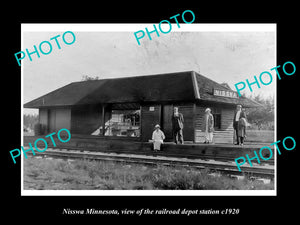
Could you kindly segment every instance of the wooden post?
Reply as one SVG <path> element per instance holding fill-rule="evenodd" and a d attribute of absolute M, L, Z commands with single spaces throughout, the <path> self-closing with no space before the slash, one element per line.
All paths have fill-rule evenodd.
<path fill-rule="evenodd" d="M 233 131 L 233 138 L 232 143 L 235 144 L 236 137 L 236 133 L 234 128 Z"/>
<path fill-rule="evenodd" d="M 193 103 L 193 135 L 194 133 L 193 139 L 193 143 L 197 142 L 196 141 L 196 103 Z"/>
<path fill-rule="evenodd" d="M 142 105 L 141 103 L 139 109 L 140 107 L 140 118 L 138 119 L 140 119 L 139 123 L 139 127 L 140 131 L 139 130 L 140 134 L 139 139 L 141 141 L 143 141 L 142 134 L 143 136 L 142 123 L 142 119 L 143 115 L 142 110 Z"/>
<path fill-rule="evenodd" d="M 101 121 L 102 127 L 102 131 L 101 135 L 104 136 L 105 136 L 105 109 L 106 105 L 104 104 L 102 104 L 102 117 Z"/>
<path fill-rule="evenodd" d="M 164 126 L 163 119 L 164 121 L 164 116 L 163 109 L 164 111 L 164 106 L 165 105 L 161 104 L 159 106 L 159 125 L 160 125 L 162 130 L 164 130 Z"/>

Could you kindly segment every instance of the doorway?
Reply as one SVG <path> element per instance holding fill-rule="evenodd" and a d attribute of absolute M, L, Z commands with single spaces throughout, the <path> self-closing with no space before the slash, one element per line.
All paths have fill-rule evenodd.
<path fill-rule="evenodd" d="M 47 132 L 55 132 L 55 126 L 56 120 L 55 122 L 56 118 L 56 110 L 54 109 L 49 109 L 48 112 L 48 117 L 49 127 L 49 131 Z"/>
<path fill-rule="evenodd" d="M 161 110 L 161 119 L 162 117 L 161 123 L 161 127 L 164 133 L 166 138 L 165 141 L 169 141 L 168 142 L 173 140 L 172 122 L 173 106 L 174 105 L 162 105 Z"/>

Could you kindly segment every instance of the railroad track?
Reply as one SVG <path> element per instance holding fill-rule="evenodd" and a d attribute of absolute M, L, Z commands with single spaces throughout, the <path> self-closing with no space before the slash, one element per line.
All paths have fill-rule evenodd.
<path fill-rule="evenodd" d="M 155 153 L 156 156 L 169 157 L 181 158 L 196 159 L 210 160 L 212 159 L 216 161 L 225 162 L 234 162 L 235 156 L 230 156 L 210 154 L 200 155 L 191 154 L 187 153 L 181 154 L 175 153 L 171 151 L 163 151 L 165 150 L 158 152 Z M 72 147 L 74 146 L 55 147 L 51 146 L 50 148 L 57 149 L 74 150 L 82 152 L 84 151 L 95 152 L 108 153 L 127 154 L 142 155 L 153 156 L 155 152 L 148 150 L 123 150 L 125 149 L 119 150 L 100 150 L 96 148 Z M 267 161 L 261 160 L 260 164 L 262 165 L 266 164 L 270 165 L 274 165 L 274 161 L 275 160 L 271 159 Z"/>
<path fill-rule="evenodd" d="M 227 162 L 221 161 L 197 159 L 180 158 L 151 154 L 153 155 L 140 155 L 120 153 L 108 153 L 102 152 L 86 151 L 74 149 L 65 149 L 49 148 L 44 152 L 37 152 L 35 156 L 40 156 L 57 158 L 72 159 L 78 159 L 97 160 L 118 162 L 127 163 L 143 164 L 157 166 L 155 165 L 174 166 L 178 166 L 187 168 L 202 169 L 208 168 L 213 171 L 217 171 L 221 173 L 239 176 L 246 176 L 252 178 L 261 178 L 274 179 L 274 165 L 259 165 L 252 167 L 245 164 L 241 166 L 242 172 L 239 172 L 237 168 L 235 163 L 232 161 Z M 25 153 L 33 156 L 32 151 Z"/>

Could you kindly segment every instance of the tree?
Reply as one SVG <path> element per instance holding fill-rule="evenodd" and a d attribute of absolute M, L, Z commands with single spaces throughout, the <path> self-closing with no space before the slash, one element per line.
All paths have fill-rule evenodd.
<path fill-rule="evenodd" d="M 263 105 L 263 107 L 261 107 L 249 109 L 247 117 L 249 123 L 255 124 L 259 127 L 257 128 L 260 129 L 264 126 L 264 127 L 273 128 L 274 122 L 274 96 L 272 96 L 268 98 L 264 98 L 260 95 L 255 95 L 257 96 L 250 96 L 250 98 L 259 103 Z"/>
<path fill-rule="evenodd" d="M 27 129 L 29 128 L 33 130 L 34 126 L 34 124 L 38 123 L 38 115 L 34 114 L 33 115 L 29 114 L 24 114 L 23 117 L 24 128 Z"/>
<path fill-rule="evenodd" d="M 83 75 L 81 80 L 84 81 L 97 80 L 101 79 L 97 76 L 93 77 L 87 75 Z"/>

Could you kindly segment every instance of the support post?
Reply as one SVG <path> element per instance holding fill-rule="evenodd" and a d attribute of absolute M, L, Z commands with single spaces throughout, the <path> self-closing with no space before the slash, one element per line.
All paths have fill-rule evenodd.
<path fill-rule="evenodd" d="M 104 104 L 102 104 L 102 119 L 101 117 L 102 130 L 101 135 L 104 136 L 105 136 L 105 109 L 106 105 Z"/>
<path fill-rule="evenodd" d="M 196 103 L 193 103 L 193 143 L 197 142 L 196 141 Z"/>

